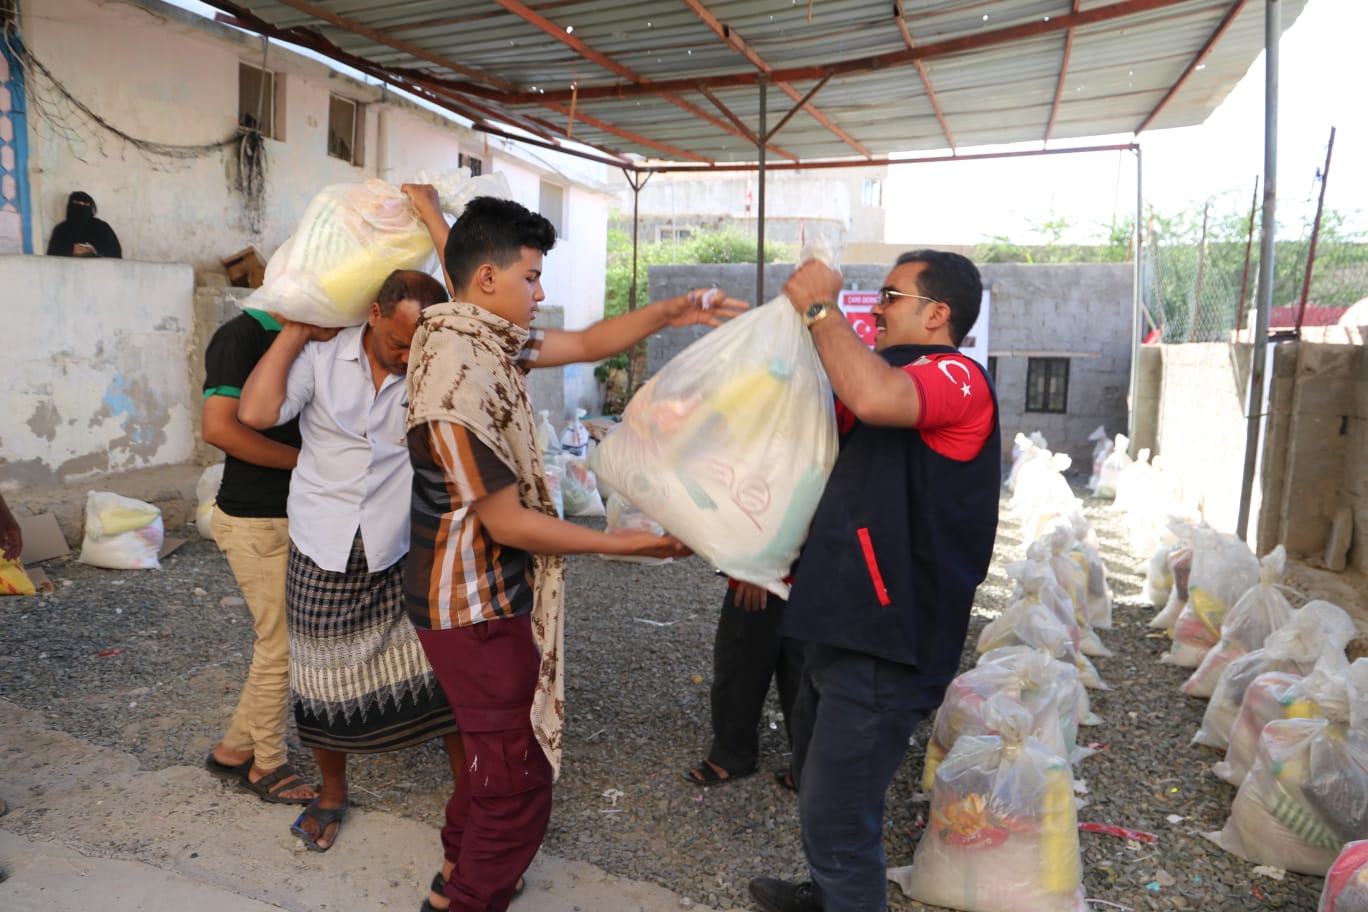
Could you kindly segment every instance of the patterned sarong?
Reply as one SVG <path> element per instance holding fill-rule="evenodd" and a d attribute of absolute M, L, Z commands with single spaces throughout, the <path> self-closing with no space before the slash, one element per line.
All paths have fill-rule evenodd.
<path fill-rule="evenodd" d="M 403 560 L 378 573 L 369 572 L 359 531 L 352 545 L 345 573 L 326 571 L 290 544 L 286 593 L 292 703 L 303 746 L 355 753 L 393 751 L 457 731 L 453 713 L 430 667 L 403 605 Z"/>

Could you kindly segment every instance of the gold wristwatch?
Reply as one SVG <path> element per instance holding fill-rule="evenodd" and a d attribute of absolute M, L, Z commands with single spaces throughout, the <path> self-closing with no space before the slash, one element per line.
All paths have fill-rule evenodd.
<path fill-rule="evenodd" d="M 803 316 L 804 325 L 809 328 L 821 320 L 827 317 L 835 307 L 834 303 L 830 302 L 815 302 L 808 307 Z"/>

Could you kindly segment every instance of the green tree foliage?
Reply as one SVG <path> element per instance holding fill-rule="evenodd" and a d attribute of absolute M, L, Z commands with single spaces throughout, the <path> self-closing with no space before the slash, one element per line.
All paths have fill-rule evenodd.
<path fill-rule="evenodd" d="M 715 232 L 700 232 L 685 240 L 640 243 L 638 253 L 638 307 L 649 303 L 648 268 L 653 265 L 692 264 L 755 263 L 755 238 L 733 228 Z M 610 228 L 608 236 L 608 249 L 604 311 L 606 317 L 622 314 L 628 310 L 632 271 L 632 247 L 630 233 Z M 765 262 L 777 262 L 793 258 L 793 252 L 788 245 L 768 241 L 765 246 Z"/>

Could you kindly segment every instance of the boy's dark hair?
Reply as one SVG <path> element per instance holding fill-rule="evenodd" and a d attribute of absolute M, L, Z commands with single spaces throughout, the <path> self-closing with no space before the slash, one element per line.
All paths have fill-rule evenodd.
<path fill-rule="evenodd" d="M 444 252 L 444 260 L 449 278 L 457 290 L 465 289 L 481 264 L 490 263 L 502 270 L 521 258 L 523 248 L 532 248 L 544 254 L 549 252 L 556 242 L 556 231 L 551 221 L 515 202 L 491 197 L 478 197 L 470 201 L 450 231 Z"/>
<path fill-rule="evenodd" d="M 443 284 L 426 273 L 415 270 L 401 270 L 394 270 L 385 280 L 376 298 L 381 314 L 386 317 L 392 316 L 398 304 L 405 300 L 413 300 L 418 304 L 420 309 L 449 300 L 449 296 Z"/>
<path fill-rule="evenodd" d="M 925 265 L 918 278 L 919 293 L 938 301 L 945 302 L 951 309 L 949 324 L 953 344 L 958 347 L 979 316 L 982 298 L 982 280 L 978 269 L 969 259 L 959 254 L 928 249 L 908 251 L 898 257 L 896 264 L 921 263 Z"/>

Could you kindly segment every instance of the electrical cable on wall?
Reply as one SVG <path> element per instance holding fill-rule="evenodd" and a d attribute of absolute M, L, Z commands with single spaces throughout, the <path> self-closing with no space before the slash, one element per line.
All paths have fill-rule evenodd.
<path fill-rule="evenodd" d="M 25 45 L 13 27 L 3 29 L 3 40 L 25 74 L 30 120 L 36 130 L 46 128 L 51 136 L 64 142 L 73 158 L 86 163 L 90 148 L 105 158 L 123 158 L 125 149 L 132 148 L 156 171 L 168 171 L 194 160 L 215 155 L 230 147 L 236 147 L 237 173 L 234 188 L 241 196 L 250 229 L 255 233 L 263 230 L 266 154 L 260 130 L 252 126 L 239 126 L 230 137 L 213 142 L 197 144 L 175 144 L 142 139 L 125 132 L 97 113 L 75 96 Z M 106 146 L 117 140 L 117 152 Z"/>

